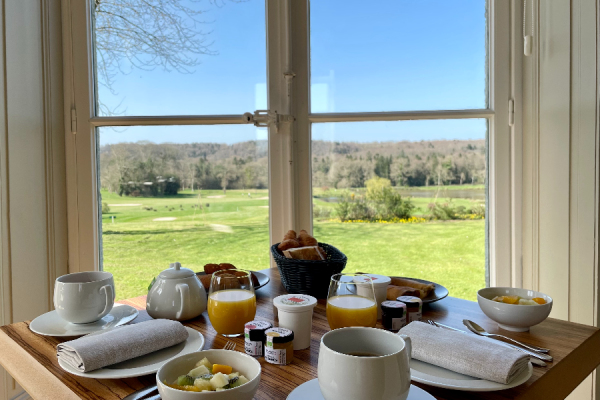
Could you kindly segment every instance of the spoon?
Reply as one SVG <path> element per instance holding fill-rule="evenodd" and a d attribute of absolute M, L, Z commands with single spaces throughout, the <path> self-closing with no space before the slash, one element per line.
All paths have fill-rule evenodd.
<path fill-rule="evenodd" d="M 503 335 L 496 334 L 492 334 L 487 332 L 480 326 L 474 322 L 466 319 L 464 319 L 463 324 L 472 332 L 481 336 L 493 338 L 501 338 L 509 341 L 515 344 L 535 352 L 544 353 L 548 353 L 549 349 L 539 347 L 531 345 L 528 345 Z"/>

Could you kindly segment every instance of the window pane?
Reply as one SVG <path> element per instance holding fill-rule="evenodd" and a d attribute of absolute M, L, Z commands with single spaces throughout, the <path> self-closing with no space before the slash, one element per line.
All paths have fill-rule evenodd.
<path fill-rule="evenodd" d="M 313 113 L 330 112 L 444 110 L 485 108 L 487 104 L 486 0 L 428 0 L 424 1 L 384 0 L 371 4 L 358 0 L 318 0 L 311 2 L 310 18 L 311 72 L 311 108 Z"/>
<path fill-rule="evenodd" d="M 250 125 L 230 125 L 226 126 L 165 126 L 98 129 L 99 143 L 99 179 L 102 209 L 102 245 L 103 269 L 114 274 L 118 300 L 146 294 L 151 280 L 172 262 L 179 261 L 183 266 L 198 272 L 208 263 L 231 263 L 240 268 L 257 270 L 269 267 L 267 132 Z"/>
<path fill-rule="evenodd" d="M 266 57 L 265 0 L 230 1 L 218 0 L 211 1 L 185 0 L 152 1 L 124 0 L 113 2 L 91 0 L 95 18 L 95 51 L 98 115 L 194 115 L 241 114 L 248 111 L 266 108 Z"/>
<path fill-rule="evenodd" d="M 487 149 L 486 145 L 487 123 L 485 119 L 472 120 L 448 120 L 312 124 L 312 156 L 313 212 L 315 236 L 319 241 L 333 244 L 348 256 L 347 272 L 363 272 L 425 279 L 436 282 L 448 288 L 452 296 L 474 300 L 478 289 L 485 286 L 486 256 L 486 218 Z"/>

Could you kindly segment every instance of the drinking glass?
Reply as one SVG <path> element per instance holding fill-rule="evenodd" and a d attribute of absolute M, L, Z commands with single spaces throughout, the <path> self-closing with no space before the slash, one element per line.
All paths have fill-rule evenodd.
<path fill-rule="evenodd" d="M 341 273 L 332 276 L 331 278 L 326 311 L 327 318 L 331 329 L 356 326 L 371 327 L 375 327 L 377 319 L 377 303 L 372 281 L 368 276 L 352 273 Z"/>
<path fill-rule="evenodd" d="M 215 272 L 212 277 L 209 291 L 208 306 L 208 313 L 210 321 L 214 329 L 220 334 L 226 337 L 233 337 L 243 335 L 245 324 L 253 320 L 256 312 L 256 299 L 250 272 L 238 269 L 234 270 L 223 270 Z"/>

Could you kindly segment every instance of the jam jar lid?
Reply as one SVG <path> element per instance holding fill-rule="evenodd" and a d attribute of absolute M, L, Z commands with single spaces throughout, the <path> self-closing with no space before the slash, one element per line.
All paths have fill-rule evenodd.
<path fill-rule="evenodd" d="M 245 337 L 252 341 L 261 341 L 264 339 L 266 330 L 272 328 L 272 324 L 265 321 L 261 321 L 255 320 L 249 322 L 245 324 L 244 333 L 245 333 Z"/>
<path fill-rule="evenodd" d="M 382 310 L 383 308 L 390 309 L 397 309 L 401 308 L 406 309 L 406 304 L 402 302 L 398 301 L 392 301 L 385 301 L 381 303 Z"/>
<path fill-rule="evenodd" d="M 362 274 L 364 275 L 357 276 L 353 278 L 353 282 L 357 284 L 365 284 L 371 282 L 374 287 L 386 287 L 391 284 L 391 278 L 387 276 L 380 275 L 374 274 Z"/>
<path fill-rule="evenodd" d="M 397 301 L 402 302 L 408 305 L 413 306 L 417 306 L 419 303 L 422 304 L 422 300 L 418 297 L 412 296 L 401 296 L 397 298 Z"/>
<path fill-rule="evenodd" d="M 287 294 L 285 295 L 280 295 L 273 299 L 273 303 L 275 307 L 279 310 L 290 312 L 303 312 L 314 308 L 317 304 L 317 300 L 315 297 L 303 294 Z"/>
<path fill-rule="evenodd" d="M 285 328 L 269 328 L 265 333 L 267 338 L 267 342 L 278 343 L 287 343 L 293 341 L 294 337 L 293 331 Z"/>

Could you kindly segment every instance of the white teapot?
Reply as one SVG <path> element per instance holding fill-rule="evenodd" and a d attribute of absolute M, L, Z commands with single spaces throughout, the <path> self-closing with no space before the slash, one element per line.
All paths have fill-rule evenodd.
<path fill-rule="evenodd" d="M 180 262 L 170 263 L 170 268 L 162 271 L 149 290 L 147 297 L 147 302 L 146 309 L 149 315 L 154 318 L 168 319 L 182 321 L 194 318 L 201 314 L 206 310 L 207 300 L 207 295 L 203 286 L 192 270 L 186 268 L 182 268 Z"/>

